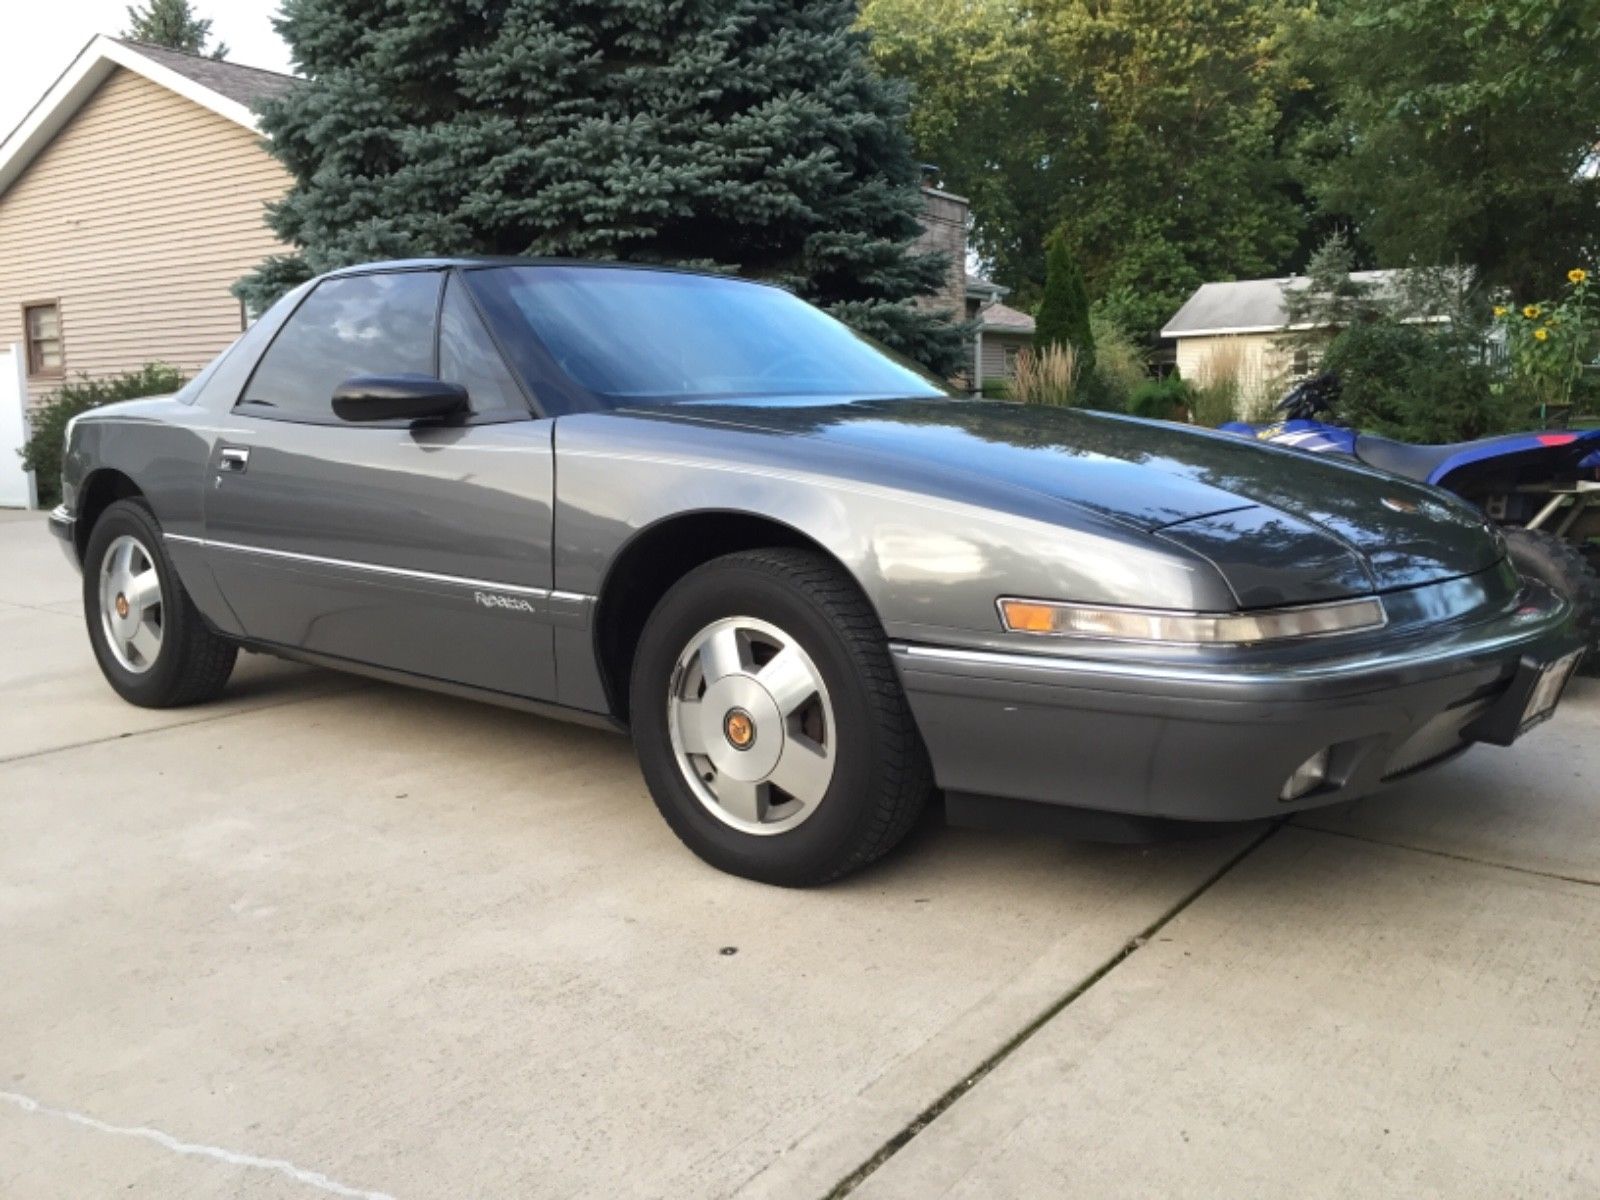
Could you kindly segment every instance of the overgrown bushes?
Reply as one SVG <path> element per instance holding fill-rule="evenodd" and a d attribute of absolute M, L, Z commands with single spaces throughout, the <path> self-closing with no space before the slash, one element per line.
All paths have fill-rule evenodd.
<path fill-rule="evenodd" d="M 1126 409 L 1129 414 L 1143 418 L 1172 421 L 1186 421 L 1193 398 L 1192 388 L 1174 371 L 1164 379 L 1145 381 L 1132 392 Z"/>
<path fill-rule="evenodd" d="M 1381 287 L 1352 276 L 1353 255 L 1346 240 L 1333 237 L 1310 261 L 1307 286 L 1289 299 L 1289 323 L 1312 330 L 1286 338 L 1283 349 L 1302 347 L 1320 351 L 1321 368 L 1336 373 L 1343 384 L 1336 419 L 1355 428 L 1415 443 L 1464 441 L 1537 426 L 1585 403 L 1585 366 L 1600 350 L 1600 299 L 1586 269 L 1571 268 L 1558 299 L 1515 304 L 1508 298 L 1493 309 L 1470 272 L 1456 267 L 1402 271 Z"/>
<path fill-rule="evenodd" d="M 1495 387 L 1492 368 L 1484 361 L 1481 345 L 1466 331 L 1379 319 L 1344 330 L 1330 343 L 1322 358 L 1322 368 L 1338 374 L 1342 387 L 1337 414 L 1341 422 L 1361 430 L 1401 440 L 1422 443 L 1464 441 L 1510 431 L 1526 420 L 1525 408 L 1508 391 Z"/>
<path fill-rule="evenodd" d="M 1092 402 L 1088 406 L 1110 411 L 1130 411 L 1130 404 L 1135 393 L 1150 380 L 1147 350 L 1111 318 L 1097 312 L 1091 316 L 1090 326 L 1095 352 L 1093 368 L 1094 394 Z"/>
<path fill-rule="evenodd" d="M 51 507 L 60 502 L 60 483 L 65 432 L 68 421 L 81 413 L 111 402 L 178 391 L 186 381 L 184 375 L 173 366 L 151 362 L 134 372 L 98 380 L 81 379 L 65 384 L 30 414 L 30 436 L 21 453 L 25 468 L 35 472 L 40 505 Z"/>

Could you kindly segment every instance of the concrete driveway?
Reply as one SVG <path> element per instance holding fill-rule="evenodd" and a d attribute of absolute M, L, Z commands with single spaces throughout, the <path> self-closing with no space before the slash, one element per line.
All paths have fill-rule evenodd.
<path fill-rule="evenodd" d="M 716 874 L 683 850 L 653 811 L 624 740 L 504 711 L 246 657 L 223 704 L 154 714 L 122 705 L 99 679 L 82 628 L 76 580 L 35 515 L 0 515 L 0 1197 L 434 1197 L 1217 1196 L 1596 1196 L 1600 1181 L 1600 688 L 1584 680 L 1558 720 L 1510 751 L 1487 750 L 1381 797 L 1273 830 L 1141 849 L 926 828 L 886 864 L 822 892 L 781 892 Z"/>

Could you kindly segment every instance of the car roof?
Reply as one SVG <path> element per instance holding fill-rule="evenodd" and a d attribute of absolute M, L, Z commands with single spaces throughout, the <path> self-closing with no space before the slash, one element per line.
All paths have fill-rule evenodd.
<path fill-rule="evenodd" d="M 693 275 L 774 286 L 782 286 L 769 281 L 702 269 L 665 264 L 625 262 L 613 260 L 562 257 L 494 256 L 470 256 L 426 257 L 375 261 L 351 265 L 326 272 L 319 278 L 332 278 L 350 275 L 410 270 L 520 266 L 572 266 Z"/>

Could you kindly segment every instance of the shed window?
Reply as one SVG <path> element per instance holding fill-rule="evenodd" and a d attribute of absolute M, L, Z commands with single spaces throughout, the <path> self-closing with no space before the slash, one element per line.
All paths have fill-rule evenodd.
<path fill-rule="evenodd" d="M 63 368 L 63 360 L 59 308 L 57 304 L 52 302 L 25 306 L 23 311 L 26 341 L 27 367 L 29 376 L 46 376 L 61 375 Z"/>

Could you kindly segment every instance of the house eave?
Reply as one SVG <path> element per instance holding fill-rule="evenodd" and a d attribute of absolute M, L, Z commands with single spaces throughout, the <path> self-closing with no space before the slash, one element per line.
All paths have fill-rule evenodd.
<path fill-rule="evenodd" d="M 1306 323 L 1291 325 L 1272 325 L 1225 327 L 1180 330 L 1169 327 L 1161 329 L 1159 336 L 1163 338 L 1179 339 L 1199 337 L 1240 336 L 1247 335 L 1276 334 L 1309 331 L 1318 327 L 1313 324 Z"/>
<path fill-rule="evenodd" d="M 254 114 L 247 106 L 218 93 L 139 53 L 136 49 L 104 35 L 96 35 L 89 42 L 57 80 L 0 145 L 0 195 L 4 194 L 117 67 L 125 68 L 250 131 L 261 132 Z"/>
<path fill-rule="evenodd" d="M 1169 326 L 1161 330 L 1159 336 L 1165 339 L 1181 340 L 1187 338 L 1256 335 L 1274 335 L 1315 331 L 1327 327 L 1313 323 L 1298 323 L 1289 325 L 1271 325 L 1228 327 L 1197 329 L 1175 329 Z M 1401 324 L 1433 324 L 1450 323 L 1449 315 L 1431 315 L 1406 317 L 1401 319 Z"/>

